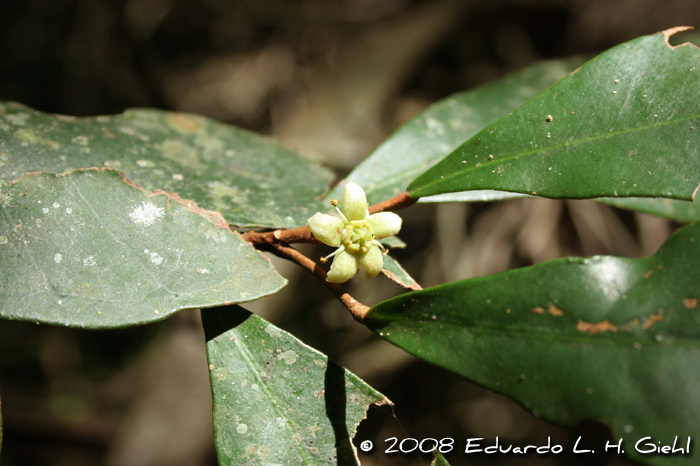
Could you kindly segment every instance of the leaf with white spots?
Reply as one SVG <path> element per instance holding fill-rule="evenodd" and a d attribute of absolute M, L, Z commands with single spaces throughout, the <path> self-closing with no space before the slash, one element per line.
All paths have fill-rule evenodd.
<path fill-rule="evenodd" d="M 140 225 L 149 226 L 164 215 L 164 208 L 156 207 L 152 203 L 142 202 L 142 204 L 134 208 L 129 214 L 129 216 L 135 224 Z"/>
<path fill-rule="evenodd" d="M 589 259 L 565 258 L 494 275 L 465 280 L 405 294 L 376 305 L 368 312 L 365 322 L 374 331 L 411 354 L 517 400 L 540 417 L 570 427 L 588 419 L 603 420 L 617 437 L 624 440 L 626 454 L 645 464 L 696 465 L 697 457 L 682 455 L 639 455 L 632 446 L 642 437 L 651 436 L 656 443 L 672 444 L 676 436 L 683 439 L 700 437 L 700 417 L 696 416 L 700 401 L 700 285 L 700 224 L 680 228 L 655 255 L 640 259 L 598 256 Z"/>
<path fill-rule="evenodd" d="M 93 169 L 60 174 L 37 173 L 25 175 L 13 183 L 0 183 L 0 191 L 6 201 L 0 209 L 0 317 L 88 328 L 110 328 L 134 325 L 161 320 L 178 310 L 250 301 L 278 291 L 286 282 L 277 274 L 267 259 L 245 242 L 238 233 L 232 232 L 219 214 L 201 209 L 194 203 L 163 192 L 147 196 L 115 170 Z"/>
<path fill-rule="evenodd" d="M 219 466 L 232 466 L 266 464 L 295 465 L 326 465 L 359 466 L 356 450 L 352 443 L 358 424 L 365 416 L 369 405 L 390 403 L 385 397 L 353 374 L 332 362 L 324 355 L 261 318 L 237 306 L 202 311 L 213 398 L 215 440 Z"/>
<path fill-rule="evenodd" d="M 596 57 L 507 116 L 487 126 L 464 142 L 446 157 L 412 182 L 407 189 L 412 197 L 421 197 L 461 191 L 493 189 L 558 198 L 633 197 L 662 197 L 691 200 L 700 182 L 700 49 L 691 44 L 672 47 L 667 38 L 683 28 L 676 28 L 652 35 L 638 38 L 615 47 Z"/>
<path fill-rule="evenodd" d="M 319 199 L 327 190 L 334 176 L 329 170 L 309 162 L 293 151 L 263 136 L 199 116 L 145 109 L 129 110 L 120 115 L 78 118 L 45 114 L 14 103 L 0 103 L 0 182 L 13 180 L 25 173 L 39 171 L 61 173 L 73 169 L 104 167 L 120 170 L 133 182 L 149 192 L 160 190 L 179 193 L 181 197 L 195 201 L 203 208 L 220 212 L 231 224 L 247 227 L 293 228 L 305 225 L 308 218 L 325 207 Z M 145 204 L 132 213 L 134 220 L 146 223 L 155 221 L 159 215 Z"/>

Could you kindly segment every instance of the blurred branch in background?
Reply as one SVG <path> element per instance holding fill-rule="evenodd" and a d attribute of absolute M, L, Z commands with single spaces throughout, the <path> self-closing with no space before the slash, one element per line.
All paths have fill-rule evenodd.
<path fill-rule="evenodd" d="M 370 153 L 388 133 L 384 123 L 384 114 L 391 97 L 395 96 L 409 73 L 423 56 L 439 42 L 456 24 L 462 10 L 470 3 L 448 0 L 417 7 L 389 20 L 368 27 L 353 36 L 340 37 L 335 54 L 345 59 L 331 67 L 304 70 L 303 94 L 286 99 L 273 114 L 272 127 L 273 133 L 297 146 L 325 153 L 327 163 L 349 170 Z"/>

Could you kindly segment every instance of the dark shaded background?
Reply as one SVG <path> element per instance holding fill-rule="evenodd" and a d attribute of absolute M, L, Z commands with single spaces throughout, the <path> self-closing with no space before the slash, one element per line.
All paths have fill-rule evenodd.
<path fill-rule="evenodd" d="M 154 107 L 198 113 L 273 136 L 344 175 L 401 124 L 435 100 L 500 77 L 540 59 L 595 54 L 628 39 L 680 25 L 700 26 L 700 0 L 493 0 L 487 1 L 341 0 L 0 0 L 0 99 L 15 100 L 44 111 L 73 115 L 114 114 L 130 107 Z M 1 465 L 214 465 L 209 386 L 201 327 L 197 311 L 186 311 L 162 323 L 132 330 L 88 332 L 11 322 L 0 322 L 0 370 L 5 437 Z M 512 444 L 544 444 L 549 435 L 569 451 L 577 435 L 595 442 L 611 438 L 605 427 L 591 422 L 568 430 L 542 422 L 510 401 L 418 361 L 357 325 L 322 286 L 287 262 L 274 262 L 291 283 L 282 293 L 245 306 L 286 329 L 364 378 L 396 403 L 394 410 L 372 408 L 356 439 L 375 441 L 374 454 L 360 454 L 364 465 L 428 465 L 430 459 L 413 455 L 383 455 L 384 439 L 391 437 L 440 438 L 495 437 Z M 536 199 L 493 204 L 418 206 L 406 212 L 402 236 L 410 246 L 396 254 L 423 286 L 492 273 L 565 255 L 615 254 L 636 257 L 652 253 L 676 226 L 666 221 L 589 202 Z M 528 456 L 471 457 L 458 453 L 449 457 L 451 464 L 539 465 L 630 464 L 618 457 Z M 370 305 L 402 291 L 380 277 L 371 283 L 356 278 L 348 287 L 359 300 Z M 313 258 L 328 251 L 308 249 Z"/>

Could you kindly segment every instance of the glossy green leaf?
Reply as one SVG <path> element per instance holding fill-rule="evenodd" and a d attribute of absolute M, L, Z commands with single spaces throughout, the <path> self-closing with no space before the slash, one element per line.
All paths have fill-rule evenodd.
<path fill-rule="evenodd" d="M 513 398 L 545 419 L 570 426 L 587 419 L 601 420 L 611 427 L 616 437 L 623 437 L 625 453 L 647 464 L 697 464 L 697 458 L 681 455 L 641 455 L 634 452 L 634 444 L 646 435 L 663 444 L 671 444 L 678 435 L 685 446 L 687 437 L 700 437 L 700 366 L 696 363 L 700 357 L 700 268 L 700 224 L 679 229 L 655 255 L 640 259 L 597 256 L 589 259 L 569 258 L 404 294 L 373 307 L 367 315 L 367 325 L 386 339 L 414 355 Z"/>
<path fill-rule="evenodd" d="M 120 115 L 77 118 L 45 114 L 14 103 L 0 103 L 0 181 L 10 181 L 27 172 L 42 171 L 61 173 L 70 169 L 100 167 L 115 168 L 125 173 L 130 180 L 150 192 L 160 189 L 197 202 L 202 208 L 219 211 L 230 223 L 241 226 L 259 226 L 281 228 L 291 228 L 305 225 L 308 218 L 323 206 L 318 199 L 326 192 L 333 175 L 328 170 L 305 161 L 297 154 L 265 137 L 202 117 L 186 114 L 141 109 L 128 111 Z"/>
<path fill-rule="evenodd" d="M 559 198 L 579 198 L 633 196 L 691 199 L 700 181 L 700 97 L 700 49 L 689 44 L 672 48 L 666 40 L 673 30 L 623 43 L 593 59 L 508 116 L 488 126 L 459 147 L 443 160 L 412 182 L 408 189 L 412 197 L 419 197 L 457 191 L 494 189 Z"/>
<path fill-rule="evenodd" d="M 498 82 L 452 96 L 433 105 L 398 130 L 349 174 L 346 180 L 355 182 L 363 186 L 371 205 L 392 197 L 406 189 L 410 181 L 443 158 L 467 139 L 489 124 L 506 115 L 579 66 L 583 61 L 573 60 L 544 62 L 530 67 Z M 327 199 L 342 198 L 342 185 L 337 187 L 328 195 Z"/>
<path fill-rule="evenodd" d="M 390 279 L 403 287 L 415 290 L 421 289 L 420 285 L 416 282 L 400 264 L 399 262 L 389 255 L 384 255 L 384 261 L 382 269 L 382 273 Z"/>
<path fill-rule="evenodd" d="M 326 356 L 261 318 L 237 306 L 202 311 L 213 396 L 214 428 L 219 465 L 277 464 L 292 465 L 358 465 L 357 454 L 351 441 L 370 404 L 390 403 L 387 399 L 356 376 L 332 362 Z"/>
<path fill-rule="evenodd" d="M 266 258 L 230 229 L 220 214 L 200 209 L 195 203 L 167 194 L 146 195 L 115 170 L 94 169 L 58 175 L 43 173 L 25 175 L 15 182 L 0 184 L 0 317 L 4 318 L 92 328 L 120 327 L 161 320 L 178 310 L 248 301 L 276 292 L 285 284 Z"/>
<path fill-rule="evenodd" d="M 664 198 L 600 198 L 596 200 L 613 206 L 629 210 L 643 212 L 676 221 L 676 222 L 685 223 L 696 221 L 700 221 L 700 197 L 696 197 L 695 201 L 687 201 Z"/>

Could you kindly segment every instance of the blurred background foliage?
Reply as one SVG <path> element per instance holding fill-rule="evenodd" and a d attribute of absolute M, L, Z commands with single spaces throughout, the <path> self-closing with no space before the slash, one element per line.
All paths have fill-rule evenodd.
<path fill-rule="evenodd" d="M 700 27 L 700 0 L 111 0 L 0 0 L 0 99 L 15 100 L 44 111 L 73 115 L 115 114 L 129 107 L 152 107 L 198 113 L 275 137 L 343 176 L 400 125 L 440 98 L 499 78 L 541 59 L 595 54 L 634 37 L 681 25 Z M 197 311 L 186 311 L 160 324 L 130 330 L 91 332 L 0 321 L 0 374 L 5 437 L 0 465 L 216 465 L 211 426 L 211 403 L 203 337 Z M 568 452 L 578 436 L 594 444 L 612 437 L 604 426 L 591 422 L 569 430 L 550 425 L 525 412 L 515 403 L 425 364 L 386 343 L 355 322 L 326 289 L 295 266 L 275 259 L 275 265 L 291 283 L 281 293 L 244 306 L 294 334 L 368 381 L 397 404 L 394 408 L 372 408 L 355 441 L 374 440 L 374 454 L 360 454 L 363 465 L 428 465 L 429 457 L 384 454 L 384 439 L 391 437 L 484 438 L 517 444 L 545 444 L 549 435 Z M 501 203 L 418 205 L 405 212 L 402 235 L 409 247 L 394 254 L 423 286 L 493 273 L 568 255 L 612 254 L 637 258 L 652 253 L 677 226 L 665 220 L 618 210 L 595 202 L 519 199 Z M 525 465 L 630 464 L 618 456 L 468 456 L 458 452 L 448 457 L 452 465 Z M 402 292 L 382 276 L 370 283 L 359 277 L 349 283 L 349 292 L 368 306 Z M 301 248 L 313 258 L 329 252 L 322 247 Z"/>

